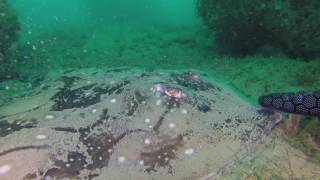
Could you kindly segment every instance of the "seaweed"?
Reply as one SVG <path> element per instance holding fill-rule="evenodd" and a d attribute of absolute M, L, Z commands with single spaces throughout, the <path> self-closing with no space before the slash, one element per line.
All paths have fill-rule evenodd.
<path fill-rule="evenodd" d="M 1 120 L 0 123 L 0 137 L 4 137 L 14 132 L 19 131 L 26 128 L 35 128 L 37 123 L 37 121 L 36 119 L 32 119 L 28 122 L 27 120 L 14 120 L 13 122 L 9 122 L 6 120 Z"/>
<path fill-rule="evenodd" d="M 119 94 L 123 90 L 122 88 L 128 84 L 129 84 L 129 81 L 124 81 L 124 82 L 117 84 L 113 86 L 109 86 L 101 87 L 96 85 L 98 84 L 91 84 L 74 89 L 71 89 L 71 85 L 69 84 L 65 84 L 63 88 L 52 97 L 51 98 L 55 103 L 51 108 L 52 111 L 62 111 L 66 109 L 79 108 L 85 108 L 89 106 L 97 103 L 101 101 L 100 96 L 103 94 L 107 94 L 109 95 L 114 93 Z M 63 78 L 63 79 L 66 83 L 70 83 L 75 81 L 76 79 L 72 78 L 68 77 L 70 78 Z M 88 93 L 87 92 L 91 91 L 92 92 Z"/>
<path fill-rule="evenodd" d="M 320 26 L 320 16 L 319 12 L 320 2 L 316 0 L 303 1 L 295 0 L 264 0 L 260 1 L 248 0 L 197 0 L 197 7 L 198 13 L 210 30 L 214 31 L 216 35 L 215 39 L 217 46 L 217 50 L 223 53 L 238 57 L 241 57 L 254 54 L 258 54 L 263 47 L 271 47 L 275 49 L 279 49 L 290 57 L 297 58 L 302 58 L 306 60 L 320 58 L 320 35 L 318 30 Z M 275 55 L 278 52 L 274 51 Z"/>

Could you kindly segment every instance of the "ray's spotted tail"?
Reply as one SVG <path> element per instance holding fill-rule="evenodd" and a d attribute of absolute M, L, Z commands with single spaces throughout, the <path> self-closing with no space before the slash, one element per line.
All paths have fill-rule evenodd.
<path fill-rule="evenodd" d="M 320 91 L 314 91 L 316 92 L 308 93 L 304 92 L 292 93 L 274 93 L 266 95 L 260 96 L 258 101 L 261 106 L 289 113 L 298 114 L 308 116 L 313 116 L 320 117 Z"/>

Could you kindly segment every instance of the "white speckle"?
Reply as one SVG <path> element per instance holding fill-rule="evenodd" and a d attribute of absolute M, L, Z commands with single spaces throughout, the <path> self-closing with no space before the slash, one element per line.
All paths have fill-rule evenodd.
<path fill-rule="evenodd" d="M 112 140 L 110 139 L 108 139 L 108 142 L 112 142 Z"/>
<path fill-rule="evenodd" d="M 169 128 L 175 128 L 177 126 L 173 123 L 170 123 L 169 126 Z"/>
<path fill-rule="evenodd" d="M 161 159 L 161 156 L 159 155 L 156 157 L 159 159 Z"/>
<path fill-rule="evenodd" d="M 149 125 L 149 128 L 152 129 L 154 127 L 151 125 Z"/>
<path fill-rule="evenodd" d="M 150 123 L 151 120 L 148 118 L 146 118 L 145 121 L 145 123 Z"/>
<path fill-rule="evenodd" d="M 91 150 L 92 150 L 95 148 L 93 147 L 88 148 Z"/>
<path fill-rule="evenodd" d="M 35 138 L 39 140 L 43 140 L 47 138 L 47 136 L 43 134 L 40 134 L 35 137 Z"/>
<path fill-rule="evenodd" d="M 113 84 L 116 82 L 114 81 L 109 82 L 112 84 Z"/>
<path fill-rule="evenodd" d="M 111 153 L 112 151 L 112 149 L 108 149 L 108 152 Z"/>
<path fill-rule="evenodd" d="M 92 113 L 96 113 L 97 111 L 97 109 L 92 109 Z"/>
<path fill-rule="evenodd" d="M 151 144 L 151 140 L 148 138 L 146 138 L 144 142 L 146 144 Z"/>
<path fill-rule="evenodd" d="M 187 114 L 189 112 L 185 109 L 183 109 L 182 112 L 183 114 Z"/>
<path fill-rule="evenodd" d="M 86 168 L 87 166 L 87 164 L 84 164 L 83 167 Z"/>
<path fill-rule="evenodd" d="M 36 46 L 33 45 L 32 48 L 32 50 L 37 50 Z"/>
<path fill-rule="evenodd" d="M 47 115 L 46 114 L 45 119 L 51 120 L 49 119 L 54 119 L 55 118 L 54 115 Z"/>
<path fill-rule="evenodd" d="M 6 16 L 6 13 L 0 13 L 0 14 L 2 17 Z"/>
<path fill-rule="evenodd" d="M 6 129 L 8 130 L 9 131 L 13 128 L 10 127 Z"/>
<path fill-rule="evenodd" d="M 194 153 L 194 149 L 190 148 L 191 149 L 186 149 L 184 153 L 187 155 L 192 155 Z"/>
<path fill-rule="evenodd" d="M 162 101 L 160 99 L 156 101 L 156 105 L 159 105 L 157 106 L 161 105 Z"/>
<path fill-rule="evenodd" d="M 99 159 L 100 161 L 104 159 L 100 156 Z"/>
<path fill-rule="evenodd" d="M 9 86 L 5 86 L 5 90 L 9 90 L 11 88 Z"/>
<path fill-rule="evenodd" d="M 144 165 L 144 161 L 142 160 L 140 160 L 139 163 L 142 167 Z"/>
<path fill-rule="evenodd" d="M 97 149 L 100 150 L 101 148 L 102 147 L 98 146 Z"/>
<path fill-rule="evenodd" d="M 173 109 L 170 110 L 171 114 L 172 113 L 176 111 Z M 174 106 L 175 106 L 175 105 L 174 104 Z"/>
<path fill-rule="evenodd" d="M 68 163 L 64 165 L 67 167 L 69 167 L 72 166 Z"/>
<path fill-rule="evenodd" d="M 69 161 L 72 162 L 75 160 L 72 158 L 70 158 Z"/>
<path fill-rule="evenodd" d="M 169 161 L 169 158 L 167 157 L 165 157 L 165 161 Z"/>
<path fill-rule="evenodd" d="M 39 42 L 42 44 L 44 44 L 44 41 L 42 40 Z"/>
<path fill-rule="evenodd" d="M 120 156 L 118 159 L 119 164 L 120 163 L 124 163 L 125 159 L 125 157 L 124 156 Z"/>
<path fill-rule="evenodd" d="M 0 168 L 0 175 L 4 174 L 11 170 L 11 166 L 7 165 L 1 165 Z"/>
<path fill-rule="evenodd" d="M 116 103 L 116 99 L 111 99 L 110 102 L 112 103 Z"/>
<path fill-rule="evenodd" d="M 91 144 L 89 143 L 86 145 L 91 146 Z"/>
<path fill-rule="evenodd" d="M 83 140 L 87 140 L 87 137 L 84 137 Z"/>

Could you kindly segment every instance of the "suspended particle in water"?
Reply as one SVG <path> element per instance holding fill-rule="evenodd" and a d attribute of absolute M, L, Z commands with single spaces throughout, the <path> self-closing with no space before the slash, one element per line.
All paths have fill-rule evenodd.
<path fill-rule="evenodd" d="M 46 114 L 45 119 L 50 120 L 55 118 L 54 115 L 47 115 Z"/>
<path fill-rule="evenodd" d="M 161 105 L 162 101 L 161 100 L 157 100 L 156 103 L 156 105 L 159 105 L 157 106 Z"/>
<path fill-rule="evenodd" d="M 146 118 L 145 121 L 145 123 L 150 123 L 151 120 L 148 118 Z"/>
<path fill-rule="evenodd" d="M 118 156 L 118 162 L 120 163 L 124 163 L 125 161 L 125 157 L 124 156 L 120 156 L 119 158 Z"/>
<path fill-rule="evenodd" d="M 151 144 L 151 140 L 148 138 L 146 138 L 144 142 L 144 143 L 148 145 Z"/>
<path fill-rule="evenodd" d="M 43 140 L 47 138 L 47 136 L 43 134 L 40 134 L 35 137 L 35 138 L 39 140 Z"/>
<path fill-rule="evenodd" d="M 186 149 L 184 153 L 187 155 L 192 155 L 194 153 L 194 149 L 190 148 L 188 149 Z"/>
<path fill-rule="evenodd" d="M 182 114 L 187 114 L 189 112 L 185 109 L 182 109 Z"/>
<path fill-rule="evenodd" d="M 144 161 L 142 160 L 140 160 L 139 163 L 142 167 L 144 165 Z"/>
<path fill-rule="evenodd" d="M 174 128 L 177 126 L 173 123 L 170 123 L 169 126 L 169 128 L 173 129 Z"/>
<path fill-rule="evenodd" d="M 111 99 L 110 102 L 112 103 L 116 103 L 116 99 L 114 98 L 115 99 Z"/>
<path fill-rule="evenodd" d="M 96 113 L 97 111 L 97 109 L 92 109 L 92 113 Z"/>
<path fill-rule="evenodd" d="M 12 167 L 8 165 L 1 165 L 0 168 L 0 175 L 4 174 L 11 170 Z"/>

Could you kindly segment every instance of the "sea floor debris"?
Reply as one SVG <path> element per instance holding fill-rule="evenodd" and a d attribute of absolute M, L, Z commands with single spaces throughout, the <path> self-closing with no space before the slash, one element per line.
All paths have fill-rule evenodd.
<path fill-rule="evenodd" d="M 268 141 L 271 130 L 269 126 L 270 122 L 274 120 L 272 116 L 259 113 L 256 108 L 244 101 L 232 91 L 201 73 L 193 71 L 180 72 L 164 71 L 151 71 L 147 72 L 137 69 L 114 70 L 88 69 L 73 71 L 67 71 L 62 74 L 53 74 L 45 81 L 46 89 L 38 89 L 39 93 L 17 99 L 0 108 L 0 167 L 4 173 L 0 173 L 0 179 L 43 179 L 47 178 L 66 179 L 74 178 L 83 179 L 126 179 L 130 178 L 139 179 L 199 179 L 208 175 L 222 176 L 239 165 L 240 161 L 255 155 L 256 151 Z M 156 96 L 152 89 L 155 84 L 164 84 L 186 94 L 184 98 L 176 96 Z M 18 108 L 24 102 L 30 102 L 29 106 Z M 34 158 L 34 151 L 38 151 L 42 155 Z M 11 157 L 26 155 L 21 160 Z M 41 106 L 34 107 L 41 98 Z M 28 164 L 25 168 L 22 164 Z"/>

